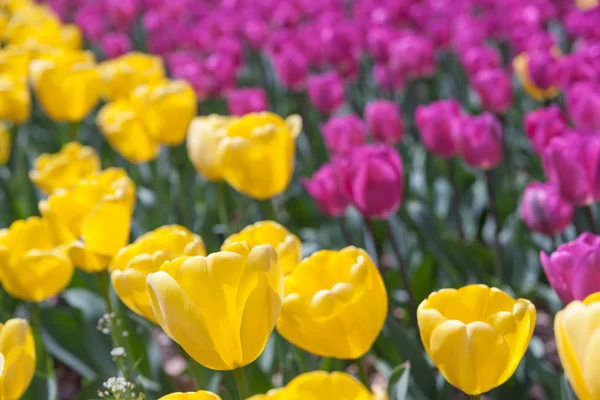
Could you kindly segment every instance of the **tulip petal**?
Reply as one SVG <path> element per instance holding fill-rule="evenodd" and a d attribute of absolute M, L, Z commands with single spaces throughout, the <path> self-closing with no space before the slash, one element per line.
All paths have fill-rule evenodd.
<path fill-rule="evenodd" d="M 467 333 L 468 331 L 472 367 L 477 377 L 478 387 L 481 393 L 487 392 L 500 384 L 500 380 L 503 375 L 510 360 L 510 351 L 509 347 L 502 336 L 493 328 L 489 325 L 481 322 L 475 322 L 467 325 Z"/>
<path fill-rule="evenodd" d="M 0 378 L 2 377 L 4 369 L 5 361 L 4 357 L 1 352 L 0 355 Z"/>
<path fill-rule="evenodd" d="M 36 361 L 35 350 L 35 346 L 32 333 L 28 323 L 24 320 L 20 319 L 11 319 L 2 326 L 0 324 L 0 351 L 4 356 L 5 366 L 3 374 L 0 380 L 0 398 L 7 399 L 18 399 L 24 393 L 32 379 L 34 374 Z"/>
<path fill-rule="evenodd" d="M 431 344 L 431 336 L 433 332 L 436 328 L 447 320 L 441 313 L 434 309 L 424 309 L 424 303 L 428 300 L 425 300 L 419 308 L 417 314 L 418 324 L 422 341 L 424 345 L 427 352 L 431 354 L 430 342 Z"/>
<path fill-rule="evenodd" d="M 94 209 L 86 219 L 82 227 L 82 238 L 87 248 L 92 252 L 113 257 L 129 240 L 131 214 L 131 208 L 123 193 L 109 198 L 107 196 L 97 204 Z"/>
<path fill-rule="evenodd" d="M 600 398 L 600 325 L 598 325 L 595 331 L 590 338 L 587 344 L 587 351 L 583 366 L 583 376 L 592 395 L 592 398 L 596 399 Z"/>

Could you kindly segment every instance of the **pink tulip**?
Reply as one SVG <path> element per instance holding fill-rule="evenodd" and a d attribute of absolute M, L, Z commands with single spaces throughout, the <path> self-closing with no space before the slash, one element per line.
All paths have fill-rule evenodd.
<path fill-rule="evenodd" d="M 343 116 L 332 117 L 321 127 L 325 144 L 330 154 L 335 155 L 350 153 L 354 148 L 365 143 L 365 126 L 362 120 L 356 114 L 351 114 Z"/>
<path fill-rule="evenodd" d="M 454 139 L 458 152 L 465 162 L 471 167 L 486 170 L 492 169 L 498 165 L 501 161 L 503 152 L 502 133 L 502 127 L 499 121 L 492 114 L 484 113 L 476 117 L 468 116 L 464 117 L 460 124 L 460 128 L 454 131 Z"/>
<path fill-rule="evenodd" d="M 459 103 L 455 100 L 440 100 L 425 106 L 418 106 L 415 115 L 415 123 L 419 131 L 421 139 L 427 150 L 440 157 L 445 158 L 450 158 L 456 154 L 456 148 L 454 142 L 454 132 L 459 126 L 462 116 L 462 112 Z"/>
<path fill-rule="evenodd" d="M 400 142 L 405 132 L 404 123 L 398 107 L 396 103 L 392 101 L 382 100 L 375 100 L 368 104 L 365 109 L 365 120 L 369 131 L 376 141 L 384 142 L 390 144 L 395 144 Z"/>
<path fill-rule="evenodd" d="M 273 56 L 273 62 L 276 74 L 279 80 L 286 89 L 293 91 L 297 91 L 303 89 L 306 85 L 309 67 L 307 58 L 302 53 L 292 49 L 288 50 L 283 50 Z"/>
<path fill-rule="evenodd" d="M 405 35 L 405 36 L 391 43 L 389 51 L 390 65 L 393 69 L 400 71 L 407 80 L 412 80 L 424 77 L 432 76 L 435 72 L 436 66 L 433 43 L 427 38 L 423 36 L 413 35 Z"/>
<path fill-rule="evenodd" d="M 481 71 L 476 74 L 471 81 L 472 85 L 480 100 L 483 108 L 488 111 L 498 114 L 504 113 L 512 106 L 513 100 L 513 92 L 511 78 L 509 74 L 502 69 L 490 69 Z"/>
<path fill-rule="evenodd" d="M 132 45 L 128 35 L 120 32 L 112 32 L 104 35 L 100 42 L 101 47 L 104 53 L 107 58 L 114 58 L 124 54 L 132 50 Z"/>
<path fill-rule="evenodd" d="M 555 186 L 549 183 L 532 182 L 525 190 L 521 202 L 520 211 L 521 217 L 527 227 L 536 232 L 548 235 L 554 235 L 563 232 L 573 219 L 574 211 L 573 207 L 567 202 L 561 198 Z"/>
<path fill-rule="evenodd" d="M 241 88 L 232 91 L 228 94 L 227 101 L 228 110 L 230 114 L 240 116 L 250 113 L 264 111 L 268 109 L 266 92 L 261 88 Z"/>
<path fill-rule="evenodd" d="M 480 71 L 491 69 L 500 68 L 502 65 L 501 55 L 496 48 L 488 46 L 483 46 L 481 47 L 474 47 L 469 49 L 464 52 L 461 58 L 461 62 L 469 77 L 473 77 Z"/>
<path fill-rule="evenodd" d="M 567 98 L 567 109 L 570 116 L 577 128 L 585 130 L 600 130 L 600 85 L 580 83 L 575 85 L 568 91 Z"/>
<path fill-rule="evenodd" d="M 568 128 L 567 122 L 559 106 L 554 104 L 546 108 L 539 108 L 528 113 L 525 117 L 524 123 L 526 133 L 529 138 L 536 153 L 541 155 L 544 149 L 552 139 L 565 133 Z"/>
<path fill-rule="evenodd" d="M 343 81 L 337 72 L 331 71 L 317 75 L 313 75 L 308 78 L 308 96 L 312 104 L 316 109 L 325 114 L 331 114 L 341 107 L 345 99 L 345 91 Z"/>
<path fill-rule="evenodd" d="M 301 183 L 310 196 L 311 196 L 322 213 L 328 216 L 337 217 L 343 215 L 350 204 L 350 199 L 342 189 L 340 178 L 335 167 L 331 164 L 324 164 L 314 174 L 311 178 L 301 178 Z"/>

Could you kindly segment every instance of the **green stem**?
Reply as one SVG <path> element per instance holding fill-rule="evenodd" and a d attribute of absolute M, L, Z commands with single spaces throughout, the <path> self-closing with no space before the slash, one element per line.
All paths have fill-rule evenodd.
<path fill-rule="evenodd" d="M 33 303 L 33 307 L 31 317 L 31 323 L 33 328 L 35 341 L 37 363 L 38 369 L 46 373 L 46 353 L 45 348 L 42 337 L 42 332 L 41 313 L 39 303 Z"/>
<path fill-rule="evenodd" d="M 184 175 L 182 165 L 175 152 L 173 148 L 167 148 L 168 153 L 170 162 L 172 167 L 175 171 L 177 176 L 176 183 L 178 187 L 178 200 L 179 212 L 182 224 L 184 227 L 191 228 L 187 202 L 186 191 L 184 187 Z"/>
<path fill-rule="evenodd" d="M 492 176 L 490 171 L 486 169 L 485 174 L 490 214 L 493 218 L 495 227 L 494 240 L 494 246 L 496 254 L 496 261 L 495 263 L 496 269 L 495 273 L 497 281 L 501 282 L 503 277 L 504 269 L 504 260 L 499 238 L 501 229 L 500 228 L 500 224 L 498 211 Z"/>
<path fill-rule="evenodd" d="M 597 233 L 597 228 L 593 211 L 591 206 L 589 205 L 584 207 L 584 209 L 588 222 L 590 229 L 591 232 L 595 234 Z"/>
<path fill-rule="evenodd" d="M 333 359 L 331 358 L 323 358 L 321 361 L 320 367 L 319 369 L 327 372 L 331 372 L 333 367 Z"/>
<path fill-rule="evenodd" d="M 250 397 L 250 393 L 248 384 L 245 372 L 242 366 L 232 371 L 235 379 L 239 397 L 240 400 L 244 400 Z"/>
<path fill-rule="evenodd" d="M 303 373 L 307 371 L 307 367 L 306 363 L 305 354 L 302 349 L 296 346 L 293 346 L 300 371 L 300 373 Z"/>
<path fill-rule="evenodd" d="M 470 398 L 471 399 L 477 400 L 481 399 L 481 395 L 471 395 Z"/>
<path fill-rule="evenodd" d="M 78 141 L 78 137 L 79 131 L 80 121 L 74 121 L 69 124 L 69 136 L 70 140 L 74 141 Z"/>
<path fill-rule="evenodd" d="M 449 180 L 452 187 L 453 194 L 452 195 L 452 205 L 453 211 L 455 215 L 458 235 L 460 239 L 464 239 L 465 237 L 464 229 L 460 210 L 461 200 L 460 192 L 458 186 L 456 179 L 456 173 L 453 160 L 449 159 L 447 162 Z"/>
<path fill-rule="evenodd" d="M 111 314 L 113 313 L 113 309 L 110 297 L 109 291 L 109 287 L 106 273 L 105 271 L 101 271 L 97 273 L 97 275 L 101 291 L 101 293 L 105 301 L 108 313 Z"/>
<path fill-rule="evenodd" d="M 189 372 L 193 379 L 196 385 L 196 388 L 199 390 L 206 388 L 206 384 L 205 379 L 204 372 L 201 366 L 190 356 L 181 348 L 180 349 L 185 358 L 187 359 Z"/>
<path fill-rule="evenodd" d="M 356 359 L 355 362 L 356 366 L 357 366 L 360 379 L 365 386 L 365 387 L 370 388 L 369 378 L 368 377 L 364 363 L 362 356 L 361 358 Z"/>
<path fill-rule="evenodd" d="M 259 200 L 259 204 L 261 211 L 261 216 L 264 220 L 268 220 L 277 221 L 276 212 L 274 208 L 272 203 L 272 199 L 269 199 L 265 200 Z"/>
<path fill-rule="evenodd" d="M 217 202 L 218 214 L 220 222 L 224 227 L 225 231 L 225 235 L 229 235 L 231 232 L 229 225 L 229 220 L 227 200 L 227 185 L 224 181 L 215 183 L 217 195 Z"/>

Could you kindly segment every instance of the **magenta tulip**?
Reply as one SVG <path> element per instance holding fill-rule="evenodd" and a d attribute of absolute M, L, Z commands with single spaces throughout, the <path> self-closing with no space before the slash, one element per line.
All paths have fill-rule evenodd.
<path fill-rule="evenodd" d="M 432 76 L 435 72 L 436 64 L 433 44 L 426 36 L 412 35 L 406 35 L 390 44 L 389 53 L 389 62 L 392 69 L 400 71 L 407 80 L 414 80 L 419 78 Z"/>
<path fill-rule="evenodd" d="M 242 88 L 231 91 L 228 95 L 227 104 L 229 113 L 233 115 L 240 116 L 251 113 L 256 112 L 264 111 L 268 109 L 266 92 L 261 88 Z"/>
<path fill-rule="evenodd" d="M 455 100 L 441 100 L 428 104 L 430 105 L 416 107 L 415 122 L 420 134 L 421 139 L 427 150 L 440 157 L 445 158 L 450 158 L 456 154 L 456 148 L 454 142 L 454 131 L 459 127 L 462 116 L 462 112 L 459 103 Z"/>
<path fill-rule="evenodd" d="M 497 114 L 501 114 L 505 112 L 512 106 L 513 100 L 513 93 L 511 77 L 505 70 L 497 68 L 498 69 L 489 69 L 478 72 L 471 80 L 472 85 L 480 100 L 482 107 L 486 110 Z"/>
<path fill-rule="evenodd" d="M 532 182 L 525 190 L 521 202 L 520 211 L 521 217 L 527 227 L 536 232 L 548 235 L 554 235 L 563 232 L 573 219 L 574 211 L 573 207 L 567 202 L 561 198 L 555 186 L 549 183 Z"/>
<path fill-rule="evenodd" d="M 592 83 L 578 83 L 569 90 L 567 96 L 567 109 L 570 116 L 577 128 L 585 130 L 600 130 L 600 86 Z"/>
<path fill-rule="evenodd" d="M 554 137 L 564 134 L 568 128 L 567 122 L 559 106 L 554 104 L 546 108 L 539 108 L 527 114 L 524 119 L 525 131 L 531 142 L 534 149 L 538 154 L 542 154 L 543 150 Z"/>
<path fill-rule="evenodd" d="M 343 82 L 339 74 L 335 70 L 317 75 L 313 75 L 308 78 L 308 96 L 312 104 L 316 109 L 325 114 L 331 114 L 341 107 L 345 99 L 345 91 Z"/>
<path fill-rule="evenodd" d="M 355 114 L 351 114 L 343 116 L 332 117 L 321 127 L 325 144 L 330 154 L 335 155 L 350 153 L 355 147 L 365 143 L 366 134 L 364 122 Z"/>
<path fill-rule="evenodd" d="M 462 54 L 461 61 L 462 65 L 467 73 L 468 77 L 473 77 L 479 72 L 485 70 L 498 68 L 502 66 L 502 62 L 500 53 L 496 48 L 488 46 L 481 46 L 479 47 L 473 47 L 467 50 Z"/>
<path fill-rule="evenodd" d="M 386 100 L 375 100 L 367 105 L 364 112 L 365 116 L 365 120 L 369 131 L 376 141 L 394 144 L 400 142 L 405 132 L 404 123 L 398 107 L 395 102 Z"/>
<path fill-rule="evenodd" d="M 350 199 L 342 189 L 340 177 L 338 176 L 336 168 L 331 164 L 324 164 L 314 174 L 311 178 L 301 178 L 301 182 L 307 193 L 311 196 L 322 213 L 328 216 L 337 217 L 343 215 L 350 204 Z"/>
<path fill-rule="evenodd" d="M 492 169 L 500 163 L 503 154 L 502 127 L 498 119 L 489 113 L 484 113 L 478 116 L 465 116 L 461 121 L 460 128 L 454 131 L 454 138 L 458 153 L 470 167 L 486 170 Z"/>
<path fill-rule="evenodd" d="M 273 56 L 272 60 L 277 77 L 283 86 L 287 89 L 293 91 L 297 91 L 303 89 L 306 85 L 309 66 L 306 56 L 300 52 L 294 49 L 284 49 Z"/>

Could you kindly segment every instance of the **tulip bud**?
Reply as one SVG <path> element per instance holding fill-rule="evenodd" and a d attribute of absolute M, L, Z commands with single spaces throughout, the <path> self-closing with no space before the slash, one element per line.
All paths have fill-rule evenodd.
<path fill-rule="evenodd" d="M 135 186 L 123 169 L 109 168 L 79 181 L 69 189 L 56 191 L 48 199 L 40 201 L 39 208 L 42 216 L 48 220 L 60 243 L 69 244 L 69 256 L 74 265 L 86 272 L 96 272 L 104 270 L 112 258 L 129 240 L 130 227 L 135 199 Z"/>
<path fill-rule="evenodd" d="M 187 228 L 177 225 L 170 225 L 161 227 L 140 237 L 133 243 L 122 248 L 116 255 L 109 268 L 111 272 L 111 280 L 116 293 L 123 302 L 135 313 L 157 324 L 146 285 L 146 278 L 149 273 L 157 272 L 163 263 L 184 256 L 206 256 L 204 243 L 201 237 L 190 232 Z"/>
<path fill-rule="evenodd" d="M 366 135 L 365 130 L 365 126 L 362 120 L 356 114 L 347 114 L 349 115 L 332 117 L 321 127 L 324 141 L 329 153 L 333 155 L 340 154 L 346 154 L 350 152 L 357 146 L 364 144 Z"/>
<path fill-rule="evenodd" d="M 35 373 L 36 357 L 34 340 L 29 323 L 25 320 L 16 318 L 11 319 L 0 325 L 0 355 L 2 355 L 4 360 L 4 370 L 0 375 L 0 398 L 7 400 L 18 400 L 24 394 L 31 382 Z"/>
<path fill-rule="evenodd" d="M 387 293 L 381 276 L 376 266 L 364 250 L 353 247 L 348 247 L 340 251 L 322 250 L 303 260 L 285 280 L 285 297 L 281 314 L 277 324 L 277 330 L 286 340 L 303 349 L 319 356 L 346 359 L 356 359 L 368 352 L 380 332 L 386 317 L 388 304 Z M 350 326 L 361 327 L 361 329 L 344 329 Z M 312 285 L 305 285 L 308 279 Z"/>
<path fill-rule="evenodd" d="M 600 398 L 600 383 L 598 379 L 600 372 L 600 364 L 598 360 L 600 352 L 600 294 L 596 293 L 590 296 L 583 301 L 574 301 L 556 315 L 554 323 L 554 331 L 556 339 L 556 344 L 561 363 L 569 381 L 578 398 L 594 400 Z"/>
<path fill-rule="evenodd" d="M 319 111 L 324 114 L 331 114 L 341 107 L 345 99 L 345 91 L 343 81 L 337 72 L 331 71 L 318 75 L 313 75 L 308 78 L 308 96 L 313 106 Z"/>
<path fill-rule="evenodd" d="M 574 132 L 569 132 L 563 135 L 553 138 L 542 153 L 542 164 L 548 180 L 556 186 L 562 198 L 575 206 L 589 205 L 600 199 L 600 185 L 596 179 L 600 179 L 596 172 L 599 168 L 600 158 L 600 138 L 592 134 L 586 134 Z"/>
<path fill-rule="evenodd" d="M 574 212 L 573 207 L 560 197 L 557 189 L 551 184 L 543 184 L 539 182 L 533 182 L 525 189 L 521 204 L 521 217 L 527 227 L 533 231 L 548 235 L 554 235 L 563 232 L 572 221 Z"/>
<path fill-rule="evenodd" d="M 197 392 L 177 393 L 173 393 L 162 397 L 158 400 L 222 400 L 219 396 L 211 392 L 205 391 L 199 391 Z"/>
<path fill-rule="evenodd" d="M 284 50 L 278 53 L 273 56 L 273 63 L 278 80 L 280 81 L 285 88 L 291 91 L 297 91 L 303 89 L 306 85 L 309 67 L 309 62 L 305 55 L 300 52 L 293 50 Z"/>
<path fill-rule="evenodd" d="M 389 53 L 389 62 L 392 69 L 400 71 L 403 76 L 408 80 L 414 80 L 423 77 L 428 77 L 434 75 L 436 66 L 433 43 L 426 37 L 411 34 L 403 37 L 390 44 Z"/>
<path fill-rule="evenodd" d="M 105 100 L 113 100 L 127 97 L 133 89 L 140 85 L 164 80 L 165 72 L 162 59 L 159 57 L 137 52 L 132 52 L 111 60 L 106 61 L 100 64 L 99 69 L 103 82 L 103 91 L 102 95 Z"/>
<path fill-rule="evenodd" d="M 67 254 L 67 246 L 61 245 L 47 220 L 39 217 L 31 217 L 26 220 L 18 220 L 13 223 L 8 230 L 0 231 L 0 274 L 0 281 L 7 292 L 13 297 L 32 302 L 40 302 L 58 294 L 70 283 L 74 268 Z"/>
<path fill-rule="evenodd" d="M 269 25 L 265 22 L 259 19 L 252 19 L 247 21 L 243 28 L 245 38 L 251 48 L 255 50 L 260 50 L 264 46 L 267 41 L 270 31 Z"/>
<path fill-rule="evenodd" d="M 456 151 L 454 140 L 455 131 L 459 127 L 462 116 L 462 111 L 458 102 L 454 100 L 440 100 L 425 106 L 421 105 L 417 107 L 415 117 L 415 123 L 419 131 L 421 139 L 427 150 L 440 157 L 449 158 L 455 155 Z"/>
<path fill-rule="evenodd" d="M 502 158 L 503 151 L 502 136 L 502 127 L 499 121 L 492 114 L 485 113 L 475 117 L 464 117 L 459 128 L 454 135 L 455 144 L 460 155 L 467 164 L 472 167 L 487 170 L 494 168 L 499 164 Z"/>
<path fill-rule="evenodd" d="M 6 121 L 12 122 L 14 124 L 23 124 L 29 120 L 31 111 L 31 99 L 26 78 L 16 74 L 9 73 L 5 74 L 0 74 L 0 119 Z"/>
<path fill-rule="evenodd" d="M 277 115 L 267 112 L 249 114 L 232 122 L 227 128 L 225 137 L 220 140 L 217 149 L 217 163 L 220 167 L 220 172 L 229 185 L 238 191 L 250 197 L 257 199 L 268 199 L 283 192 L 289 184 L 294 169 L 295 141 L 301 130 L 301 119 L 297 116 L 290 116 L 285 120 Z"/>
<path fill-rule="evenodd" d="M 568 127 L 566 119 L 558 106 L 554 104 L 546 108 L 538 108 L 528 113 L 525 117 L 524 125 L 526 133 L 530 140 L 535 151 L 540 155 L 548 144 L 554 137 L 559 136 L 565 133 Z"/>
<path fill-rule="evenodd" d="M 231 234 L 223 243 L 222 250 L 237 242 L 243 242 L 251 249 L 257 246 L 266 244 L 270 245 L 276 250 L 279 262 L 285 276 L 291 273 L 300 260 L 302 252 L 302 245 L 300 239 L 295 235 L 289 232 L 286 228 L 274 221 L 261 221 L 248 226 L 238 233 Z"/>
<path fill-rule="evenodd" d="M 398 107 L 395 102 L 384 100 L 375 100 L 368 104 L 365 109 L 365 120 L 369 131 L 376 141 L 387 143 L 392 145 L 400 142 L 405 132 L 404 123 Z"/>
<path fill-rule="evenodd" d="M 187 140 L 186 144 L 188 155 L 197 172 L 210 181 L 219 181 L 223 180 L 217 155 L 217 150 L 220 142 L 227 134 L 227 128 L 234 118 L 212 114 L 206 117 L 200 116 L 193 119 L 188 129 Z"/>
<path fill-rule="evenodd" d="M 230 370 L 242 367 L 254 361 L 262 353 L 279 315 L 283 298 L 283 274 L 277 259 L 276 251 L 269 245 L 256 246 L 251 250 L 246 244 L 237 242 L 227 246 L 227 250 L 204 257 L 182 257 L 163 264 L 160 271 L 147 275 L 147 285 L 156 318 L 166 334 L 174 340 L 196 361 L 208 368 L 218 370 Z"/>
<path fill-rule="evenodd" d="M 5 165 L 10 158 L 11 152 L 11 134 L 4 123 L 0 123 L 0 166 Z"/>
<path fill-rule="evenodd" d="M 104 54 L 108 58 L 114 58 L 122 55 L 132 50 L 132 44 L 129 38 L 125 33 L 119 32 L 115 32 L 113 33 L 108 33 L 103 36 L 101 40 L 100 45 Z"/>
<path fill-rule="evenodd" d="M 99 157 L 95 150 L 91 147 L 87 146 L 83 146 L 78 142 L 70 142 L 63 146 L 59 152 L 55 153 L 45 153 L 36 158 L 32 169 L 29 173 L 29 177 L 35 185 L 46 193 L 50 194 L 59 189 L 67 189 L 80 180 L 85 178 L 99 171 L 101 166 Z"/>
<path fill-rule="evenodd" d="M 513 64 L 514 69 L 527 93 L 533 98 L 539 101 L 554 98 L 558 93 L 558 88 L 554 86 L 554 77 L 553 75 L 556 62 L 556 57 L 547 51 L 536 51 L 528 53 L 523 53 L 519 55 L 514 59 Z"/>
<path fill-rule="evenodd" d="M 464 51 L 461 55 L 461 62 L 469 78 L 473 77 L 481 71 L 485 70 L 494 69 L 502 67 L 501 55 L 495 47 L 485 46 L 476 46 Z"/>
<path fill-rule="evenodd" d="M 230 115 L 242 116 L 246 114 L 264 111 L 266 111 L 268 107 L 266 94 L 263 88 L 240 88 L 242 89 L 237 89 L 229 93 L 227 100 L 227 106 Z"/>
<path fill-rule="evenodd" d="M 390 92 L 394 92 L 403 89 L 406 83 L 404 78 L 399 71 L 391 69 L 388 65 L 384 64 L 376 64 L 373 68 L 373 79 L 377 86 L 382 89 Z"/>
<path fill-rule="evenodd" d="M 79 122 L 95 107 L 99 99 L 102 83 L 100 76 L 95 64 L 93 53 L 82 51 L 56 51 L 46 54 L 32 61 L 30 65 L 31 82 L 36 96 L 47 115 L 55 121 Z"/>
<path fill-rule="evenodd" d="M 535 327 L 536 309 L 532 303 L 524 299 L 515 300 L 497 288 L 490 288 L 484 285 L 470 285 L 457 289 L 444 289 L 433 293 L 418 306 L 417 315 L 421 339 L 429 356 L 448 382 L 469 395 L 478 395 L 489 391 L 503 384 L 513 375 L 527 349 Z"/>
<path fill-rule="evenodd" d="M 486 110 L 498 114 L 504 113 L 512 106 L 513 100 L 513 92 L 511 79 L 507 72 L 502 69 L 490 69 L 481 71 L 476 74 L 471 81 L 473 87 L 478 96 L 482 106 Z"/>
<path fill-rule="evenodd" d="M 565 305 L 574 300 L 582 300 L 591 294 L 600 291 L 600 276 L 597 272 L 600 268 L 600 236 L 589 233 L 584 233 L 575 240 L 561 245 L 549 257 L 545 252 L 540 252 L 540 260 L 549 282 Z"/>
<path fill-rule="evenodd" d="M 576 127 L 585 130 L 596 130 L 600 129 L 600 87 L 587 83 L 581 83 L 573 86 L 567 93 L 567 110 Z"/>
<path fill-rule="evenodd" d="M 341 187 L 341 181 L 333 164 L 323 164 L 314 174 L 310 179 L 306 178 L 301 178 L 301 182 L 307 192 L 311 196 L 322 213 L 328 216 L 334 217 L 338 217 L 344 214 L 350 204 L 350 199 Z"/>

